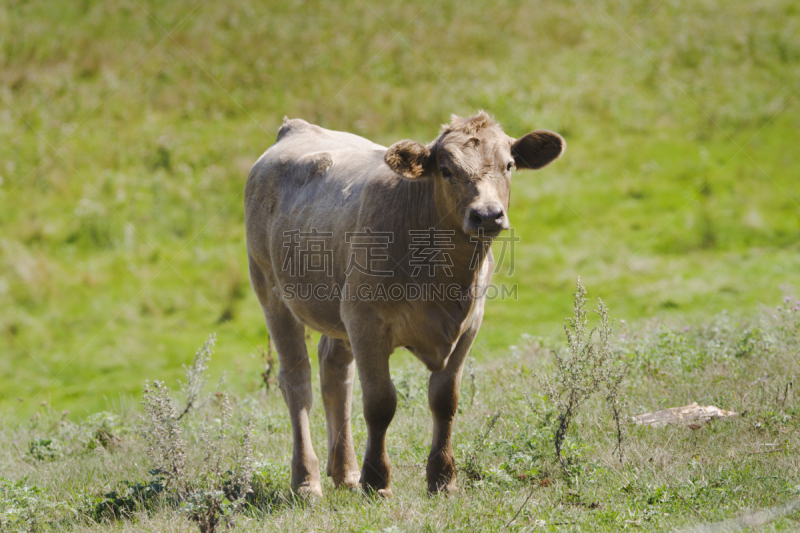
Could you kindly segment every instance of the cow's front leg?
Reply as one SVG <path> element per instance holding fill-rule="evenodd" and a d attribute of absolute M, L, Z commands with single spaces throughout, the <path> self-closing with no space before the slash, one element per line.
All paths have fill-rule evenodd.
<path fill-rule="evenodd" d="M 441 492 L 454 492 L 457 488 L 455 463 L 452 444 L 452 430 L 459 399 L 459 391 L 464 362 L 480 326 L 480 315 L 470 328 L 460 338 L 444 369 L 430 375 L 428 397 L 433 419 L 433 436 L 431 449 L 426 468 L 428 491 L 432 493 Z"/>
<path fill-rule="evenodd" d="M 351 349 L 341 340 L 335 339 L 322 335 L 318 347 L 322 395 L 327 422 L 328 444 L 327 474 L 333 478 L 334 486 L 352 488 L 357 486 L 359 481 L 359 472 L 353 444 L 350 423 L 353 385 L 355 374 L 355 366 Z"/>
<path fill-rule="evenodd" d="M 362 387 L 364 416 L 367 427 L 368 435 L 361 476 L 361 486 L 367 492 L 375 492 L 378 496 L 388 497 L 392 495 L 390 485 L 391 467 L 386 450 L 385 438 L 388 427 L 394 416 L 397 403 L 396 392 L 390 376 L 389 361 L 391 350 L 383 339 L 378 338 L 374 335 L 367 335 L 356 339 L 351 335 L 351 343 Z"/>

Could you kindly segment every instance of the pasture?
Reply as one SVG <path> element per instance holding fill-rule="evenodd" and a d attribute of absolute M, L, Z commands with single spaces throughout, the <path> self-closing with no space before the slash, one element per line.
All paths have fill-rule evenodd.
<path fill-rule="evenodd" d="M 798 526 L 797 498 L 800 493 L 797 402 L 795 391 L 800 312 L 783 304 L 756 316 L 734 317 L 724 312 L 690 328 L 618 325 L 611 342 L 615 357 L 631 366 L 621 393 L 626 414 L 698 402 L 739 412 L 738 417 L 699 424 L 654 428 L 625 423 L 620 462 L 615 426 L 601 394 L 592 398 L 581 411 L 563 443 L 568 478 L 554 456 L 553 439 L 558 409 L 543 392 L 538 377 L 555 374 L 551 348 L 565 355 L 563 343 L 527 336 L 500 361 L 467 365 L 453 439 L 460 491 L 450 496 L 429 497 L 425 489 L 425 466 L 430 444 L 430 423 L 426 389 L 427 373 L 420 365 L 406 365 L 393 374 L 400 401 L 386 444 L 394 466 L 392 500 L 373 499 L 360 492 L 334 491 L 330 478 L 323 477 L 324 498 L 312 507 L 297 499 L 290 490 L 291 429 L 287 410 L 275 385 L 255 393 L 232 393 L 229 399 L 209 383 L 195 408 L 180 423 L 186 460 L 184 477 L 202 497 L 232 498 L 230 482 L 245 464 L 252 470 L 252 492 L 234 514 L 232 503 L 219 512 L 232 524 L 245 531 L 606 531 L 736 531 L 749 524 L 753 531 L 795 531 Z M 143 409 L 133 400 L 110 412 L 101 412 L 75 422 L 49 406 L 40 406 L 31 418 L 3 429 L 0 454 L 4 480 L 0 481 L 0 525 L 9 530 L 98 531 L 195 531 L 192 514 L 209 506 L 201 497 L 181 502 L 175 492 L 185 482 L 157 471 L 137 417 Z M 310 427 L 323 462 L 325 429 L 319 396 L 319 378 L 314 375 L 316 409 Z M 356 400 L 353 411 L 353 434 L 358 460 L 362 459 L 366 433 L 361 404 Z M 176 384 L 169 384 L 178 412 L 187 403 Z M 703 527 L 726 519 L 735 523 Z"/>
<path fill-rule="evenodd" d="M 800 163 L 796 147 L 800 121 L 800 8 L 790 0 L 755 1 L 437 2 L 412 0 L 393 7 L 364 2 L 207 3 L 194 1 L 12 2 L 0 4 L 0 473 L 0 531 L 20 517 L 38 529 L 187 531 L 193 527 L 186 510 L 163 493 L 133 497 L 155 482 L 136 420 L 146 380 L 163 380 L 181 405 L 178 382 L 197 348 L 212 331 L 218 337 L 202 407 L 181 420 L 190 462 L 198 457 L 203 423 L 221 425 L 221 401 L 213 386 L 231 398 L 230 439 L 254 419 L 254 497 L 232 519 L 247 529 L 402 531 L 437 530 L 664 530 L 727 519 L 794 501 L 798 493 L 797 402 L 792 389 L 797 368 L 798 316 L 794 311 L 800 277 Z M 430 500 L 424 493 L 424 463 L 430 436 L 423 367 L 403 350 L 392 357 L 401 404 L 389 432 L 389 452 L 395 467 L 395 498 L 381 503 L 325 486 L 324 500 L 309 508 L 288 493 L 290 438 L 286 409 L 275 386 L 266 392 L 262 375 L 268 340 L 261 311 L 249 284 L 244 237 L 243 187 L 252 162 L 271 144 L 285 114 L 388 145 L 404 137 L 429 142 L 452 113 L 468 116 L 480 108 L 489 111 L 511 136 L 542 127 L 561 133 L 569 144 L 565 155 L 545 171 L 514 174 L 509 216 L 518 242 L 506 254 L 493 282 L 517 288 L 515 296 L 489 302 L 464 383 L 455 434 L 461 493 Z M 577 277 L 616 317 L 614 356 L 632 366 L 622 388 L 629 415 L 696 402 L 739 412 L 743 416 L 690 429 L 628 427 L 623 464 L 601 400 L 588 402 L 566 440 L 574 474 L 564 477 L 552 455 L 553 406 L 535 376 L 554 375 L 553 350 L 564 353 L 563 326 Z M 311 424 L 315 447 L 323 460 L 324 421 L 314 360 L 315 404 Z M 798 512 L 788 509 L 760 528 L 796 530 Z M 357 453 L 363 453 L 364 428 L 357 384 L 353 426 Z M 223 438 L 221 448 L 233 453 L 238 446 Z M 317 334 L 308 332 L 314 359 Z"/>

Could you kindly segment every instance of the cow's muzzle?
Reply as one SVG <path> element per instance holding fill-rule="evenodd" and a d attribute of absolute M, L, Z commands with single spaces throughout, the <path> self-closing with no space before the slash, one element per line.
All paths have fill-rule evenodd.
<path fill-rule="evenodd" d="M 493 203 L 469 208 L 464 223 L 464 231 L 469 234 L 477 234 L 482 233 L 488 236 L 495 236 L 503 230 L 509 229 L 509 223 L 504 208 L 498 203 Z"/>

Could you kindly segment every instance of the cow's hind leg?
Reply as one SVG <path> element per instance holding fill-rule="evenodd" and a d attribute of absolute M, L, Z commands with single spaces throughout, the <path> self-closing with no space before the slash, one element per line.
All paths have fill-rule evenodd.
<path fill-rule="evenodd" d="M 352 352 L 344 341 L 322 335 L 318 347 L 322 396 L 326 416 L 328 440 L 327 474 L 333 478 L 334 486 L 352 488 L 357 487 L 359 480 L 359 472 L 353 444 L 350 423 L 352 400 L 352 392 L 355 374 L 355 365 Z"/>
<path fill-rule="evenodd" d="M 295 317 L 269 285 L 267 279 L 251 258 L 250 269 L 252 283 L 263 309 L 270 337 L 274 343 L 278 353 L 280 366 L 278 377 L 280 388 L 290 413 L 293 437 L 292 472 L 291 482 L 293 490 L 303 497 L 321 497 L 322 493 L 318 460 L 312 446 L 309 424 L 309 415 L 312 405 L 311 368 L 305 342 L 304 327 Z"/>
<path fill-rule="evenodd" d="M 431 449 L 426 468 L 428 491 L 432 493 L 441 492 L 453 492 L 457 489 L 455 464 L 452 443 L 452 430 L 459 399 L 459 391 L 464 362 L 480 326 L 481 317 L 479 316 L 470 328 L 462 336 L 450 357 L 445 368 L 441 371 L 432 373 L 429 382 L 428 397 L 433 419 L 433 436 Z"/>

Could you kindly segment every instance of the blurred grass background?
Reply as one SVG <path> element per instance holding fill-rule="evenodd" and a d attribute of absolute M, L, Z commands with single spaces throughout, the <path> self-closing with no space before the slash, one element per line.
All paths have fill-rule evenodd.
<path fill-rule="evenodd" d="M 386 145 L 404 137 L 430 141 L 451 113 L 468 115 L 485 108 L 515 137 L 539 127 L 559 131 L 569 142 L 563 159 L 542 172 L 515 174 L 510 217 L 520 241 L 495 281 L 518 285 L 518 300 L 491 301 L 474 353 L 478 360 L 501 356 L 522 334 L 558 335 L 577 276 L 611 308 L 613 316 L 631 320 L 659 317 L 688 323 L 721 310 L 750 310 L 761 302 L 773 304 L 800 279 L 800 158 L 797 144 L 800 125 L 800 8 L 794 0 L 738 2 L 700 1 L 495 2 L 410 0 L 393 6 L 367 2 L 214 2 L 121 0 L 65 2 L 8 0 L 0 8 L 0 413 L 20 417 L 43 402 L 81 416 L 119 402 L 120 395 L 139 394 L 146 378 L 176 379 L 209 332 L 217 331 L 219 349 L 211 368 L 238 387 L 256 389 L 262 364 L 257 350 L 268 342 L 261 312 L 249 286 L 244 239 L 242 192 L 249 167 L 273 141 L 282 116 L 301 117 L 329 128 L 354 132 Z"/>

